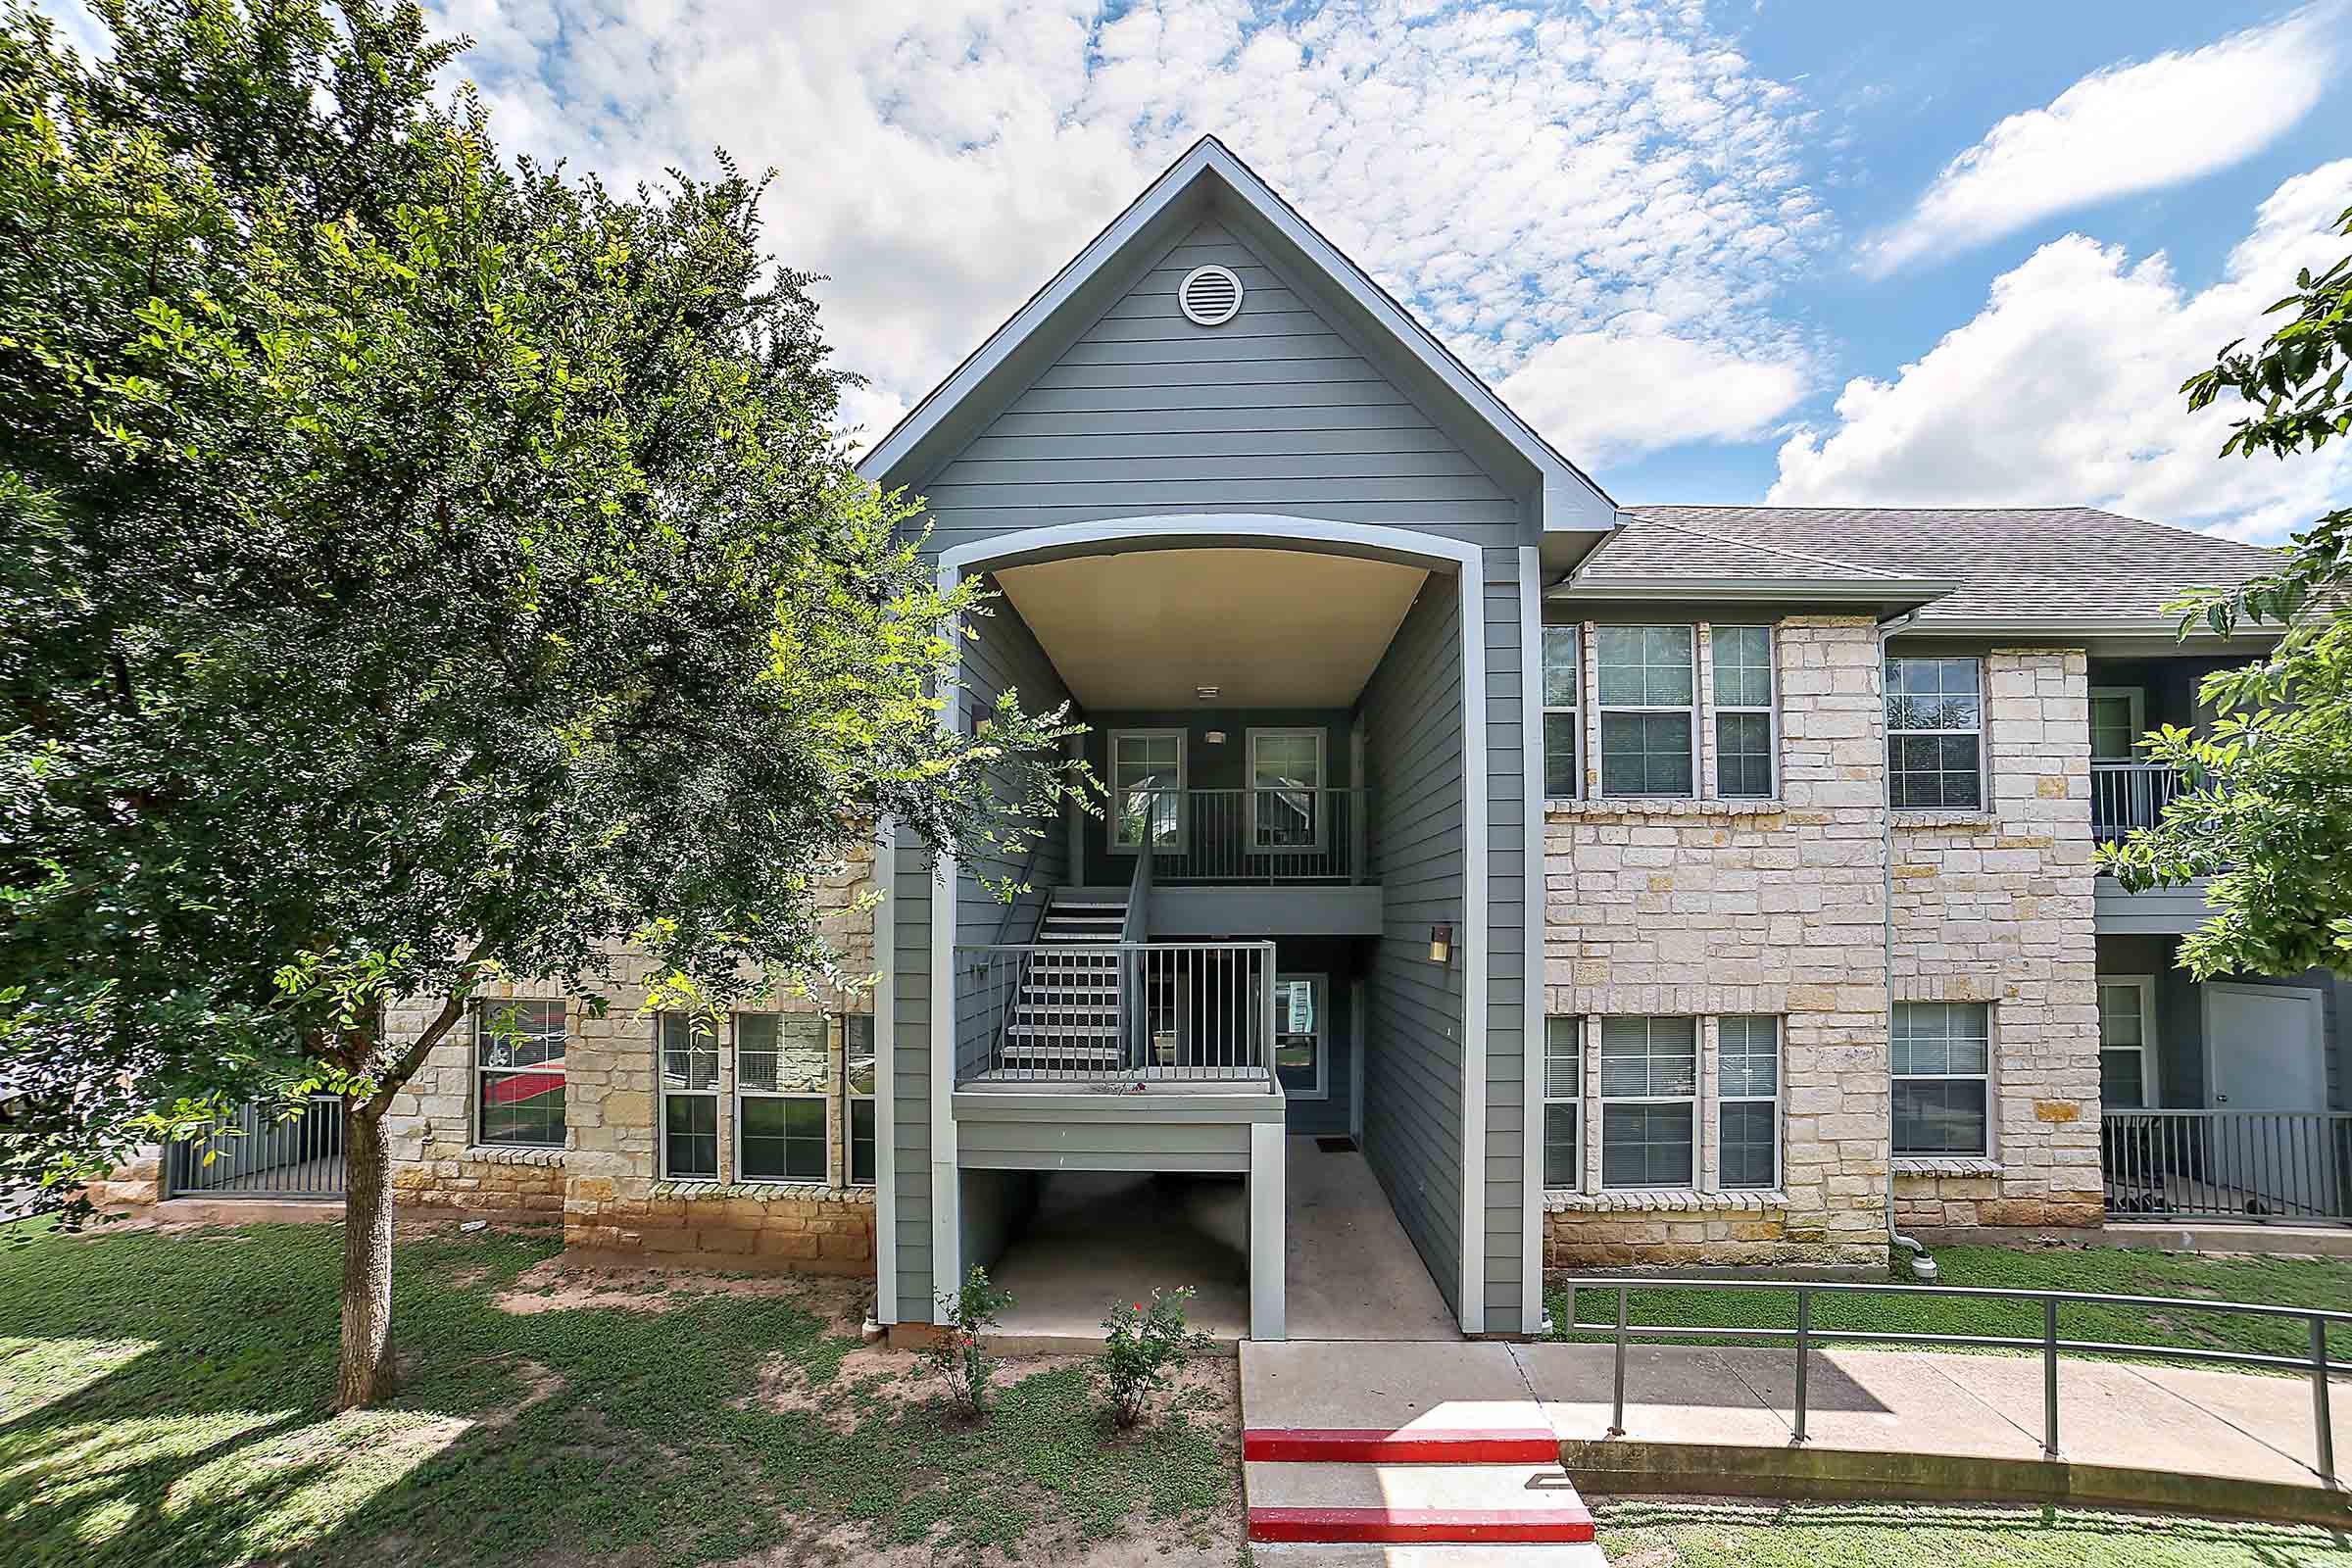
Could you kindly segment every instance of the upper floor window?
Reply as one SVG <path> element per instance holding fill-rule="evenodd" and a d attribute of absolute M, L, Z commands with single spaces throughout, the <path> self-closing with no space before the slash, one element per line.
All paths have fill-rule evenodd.
<path fill-rule="evenodd" d="M 1325 731 L 1311 729 L 1250 729 L 1248 738 L 1250 791 L 1249 805 L 1252 847 L 1263 850 L 1321 848 L 1323 841 L 1322 790 L 1325 782 Z"/>
<path fill-rule="evenodd" d="M 1543 628 L 1542 661 L 1542 728 L 1544 797 L 1565 800 L 1581 794 L 1581 676 L 1578 627 L 1548 624 Z"/>
<path fill-rule="evenodd" d="M 1694 793 L 1693 740 L 1696 707 L 1693 626 L 1600 626 L 1595 632 L 1602 795 L 1621 797 L 1691 797 Z"/>
<path fill-rule="evenodd" d="M 1112 849 L 1139 849 L 1148 842 L 1157 848 L 1182 849 L 1184 835 L 1181 792 L 1185 785 L 1185 733 L 1180 729 L 1111 731 L 1108 740 Z"/>
<path fill-rule="evenodd" d="M 1775 672 L 1770 626 L 1716 626 L 1710 632 L 1715 714 L 1717 792 L 1721 798 L 1768 798 L 1775 791 Z"/>
<path fill-rule="evenodd" d="M 482 1145 L 563 1148 L 565 1142 L 565 1104 L 566 1006 L 563 1001 L 486 1001 L 475 1004 L 475 1140 Z"/>
<path fill-rule="evenodd" d="M 1982 665 L 1976 658 L 1888 658 L 1886 668 L 1889 805 L 1895 808 L 1981 808 L 1984 804 Z"/>

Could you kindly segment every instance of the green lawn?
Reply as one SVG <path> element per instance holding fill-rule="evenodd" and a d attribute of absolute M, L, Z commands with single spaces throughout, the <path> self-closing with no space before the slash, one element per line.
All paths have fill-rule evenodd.
<path fill-rule="evenodd" d="M 1773 1504 L 1624 1500 L 1595 1505 L 1600 1543 L 1613 1568 L 1880 1568 L 1896 1562 L 1957 1568 L 2341 1568 L 2352 1563 L 2352 1537 L 2314 1528 L 2209 1522 L 2034 1508 L 2008 1509 L 1844 1503 Z"/>
<path fill-rule="evenodd" d="M 2352 1259 L 2217 1258 L 2101 1248 L 2023 1251 L 1992 1248 L 1936 1248 L 1942 1285 L 2074 1291 L 2352 1308 Z M 2307 1354 L 2309 1329 L 2305 1321 L 2212 1312 L 2154 1312 L 2117 1307 L 2072 1306 L 2061 1309 L 2060 1335 L 2067 1339 Z M 1815 1326 L 2037 1337 L 2043 1332 L 2040 1306 L 1952 1296 L 1927 1298 L 1885 1296 L 1815 1298 Z M 1793 1328 L 1794 1297 L 1781 1292 L 1642 1290 L 1630 1294 L 1627 1317 L 1634 1324 Z M 1615 1292 L 1580 1291 L 1576 1303 L 1577 1330 L 1569 1332 L 1564 1292 L 1555 1286 L 1548 1303 L 1559 1339 L 1605 1340 L 1615 1312 Z M 2331 1355 L 2352 1361 L 2352 1324 L 2330 1331 Z"/>
<path fill-rule="evenodd" d="M 794 1563 L 856 1559 L 862 1545 L 928 1543 L 949 1562 L 994 1546 L 1028 1555 L 1129 1529 L 1232 1556 L 1238 1534 L 1238 1446 L 1223 1394 L 1196 1390 L 1162 1422 L 1119 1443 L 1102 1439 L 1084 1367 L 1066 1363 L 1007 1386 L 985 1431 L 965 1430 L 913 1378 L 911 1358 L 860 1353 L 839 1316 L 863 1298 L 854 1281 L 779 1281 L 732 1294 L 648 1279 L 635 1305 L 523 1299 L 546 1310 L 516 1314 L 494 1300 L 560 1250 L 552 1232 L 403 1238 L 395 1279 L 404 1388 L 384 1408 L 341 1417 L 323 1410 L 335 1358 L 339 1228 L 270 1224 L 176 1235 L 131 1231 L 0 1246 L 0 1555 L 10 1565 L 300 1563 L 693 1563 L 731 1559 L 790 1544 Z"/>

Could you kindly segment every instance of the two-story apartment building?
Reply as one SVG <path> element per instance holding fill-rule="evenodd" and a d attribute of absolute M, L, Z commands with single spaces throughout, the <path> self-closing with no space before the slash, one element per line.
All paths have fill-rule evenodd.
<path fill-rule="evenodd" d="M 832 879 L 845 947 L 871 954 L 876 984 L 737 1017 L 717 1040 L 620 1004 L 597 1020 L 516 986 L 532 1038 L 483 1026 L 433 1062 L 400 1105 L 403 1199 L 419 1205 L 560 1211 L 575 1248 L 871 1271 L 881 1323 L 924 1325 L 966 1270 L 1041 1244 L 1116 1255 L 1124 1292 L 1229 1265 L 1253 1334 L 1280 1338 L 1325 1210 L 1298 1204 L 1300 1161 L 1361 1157 L 1450 1320 L 1471 1334 L 1537 1330 L 1544 1269 L 1591 1264 L 1885 1265 L 1893 1232 L 2098 1225 L 2107 1213 L 2345 1213 L 2347 1055 L 2331 978 L 2191 985 L 2170 961 L 2202 898 L 2125 894 L 2093 873 L 2093 843 L 2153 819 L 2173 781 L 2134 759 L 2142 729 L 2193 719 L 2197 674 L 2260 644 L 2178 643 L 2163 606 L 2181 589 L 2253 575 L 2266 552 L 2100 512 L 1621 507 L 1523 421 L 1403 309 L 1213 139 L 1167 171 L 864 458 L 868 476 L 919 495 L 942 580 L 984 576 L 1000 595 L 967 643 L 951 725 L 971 725 L 1008 688 L 1031 710 L 1070 703 L 1108 799 L 1002 873 L 1035 889 L 1008 906 L 886 823 Z"/>

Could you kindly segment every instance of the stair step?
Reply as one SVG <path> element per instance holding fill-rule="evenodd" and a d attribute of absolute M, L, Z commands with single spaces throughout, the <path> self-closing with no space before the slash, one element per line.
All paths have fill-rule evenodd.
<path fill-rule="evenodd" d="M 1244 1432 L 1244 1455 L 1246 1460 L 1375 1464 L 1556 1464 L 1561 1449 L 1558 1435 L 1548 1428 L 1408 1428 L 1400 1430 L 1365 1428 L 1293 1429 L 1252 1427 Z"/>
<path fill-rule="evenodd" d="M 1312 1543 L 1256 1544 L 1251 1559 L 1265 1568 L 1606 1568 L 1606 1560 L 1596 1543 L 1488 1545 L 1457 1544 L 1406 1544 Z"/>
<path fill-rule="evenodd" d="M 1041 1042 L 1049 1049 L 1066 1046 L 1073 1049 L 1094 1050 L 1116 1046 L 1119 1031 L 1112 1025 L 1056 1024 L 1034 1026 L 1015 1023 L 1007 1027 L 1005 1034 L 1008 1045 L 1016 1042 L 1035 1050 Z"/>
<path fill-rule="evenodd" d="M 1500 1544 L 1591 1543 L 1593 1539 L 1592 1520 L 1572 1483 L 1558 1464 L 1371 1464 L 1251 1461 L 1245 1463 L 1250 1538 L 1252 1542 Z"/>

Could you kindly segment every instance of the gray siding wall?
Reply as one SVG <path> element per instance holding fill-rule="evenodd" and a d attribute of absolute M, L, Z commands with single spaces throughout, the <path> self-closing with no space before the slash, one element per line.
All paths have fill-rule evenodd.
<path fill-rule="evenodd" d="M 2198 983 L 2173 965 L 2180 938 L 2172 935 L 2101 935 L 2097 940 L 2098 972 L 2103 975 L 2154 975 L 2160 1099 L 2165 1108 L 2198 1108 L 2207 1106 L 2203 1006 Z M 2316 968 L 2293 978 L 2236 975 L 2222 977 L 2231 984 L 2280 986 L 2320 991 L 2322 998 L 2328 1106 L 2337 1110 L 2352 1109 L 2352 980 Z"/>
<path fill-rule="evenodd" d="M 1052 1119 L 1033 1113 L 1001 1120 L 958 1118 L 959 1159 L 969 1167 L 1004 1170 L 1196 1171 L 1247 1173 L 1250 1123 L 1238 1119 L 1219 1121 L 1157 1121 L 1133 1113 L 1094 1119 Z"/>
<path fill-rule="evenodd" d="M 1536 1325 L 1522 1323 L 1524 1131 L 1523 1053 L 1526 1036 L 1526 881 L 1528 867 L 1523 738 L 1519 552 L 1509 548 L 1483 549 L 1486 761 L 1488 808 L 1487 1109 L 1485 1159 L 1485 1274 L 1488 1290 L 1487 1332 L 1532 1332 Z M 1542 875 L 1539 845 L 1536 875 Z"/>
<path fill-rule="evenodd" d="M 897 1279 L 901 1321 L 929 1321 L 933 1292 L 931 1099 L 931 898 L 934 882 L 933 860 L 911 835 L 901 833 L 897 863 L 894 992 L 897 1040 L 893 1057 L 893 1135 L 897 1165 Z M 990 615 L 972 620 L 978 640 L 965 642 L 962 655 L 967 704 L 987 709 L 1004 690 L 1016 691 L 1024 711 L 1041 711 L 1068 701 L 1066 686 L 1016 611 L 1001 598 Z M 1039 890 L 1014 910 L 1004 940 L 1026 941 L 1033 932 L 1035 908 L 1050 889 L 1067 878 L 1067 839 L 1058 822 L 1049 821 L 1026 878 Z M 966 871 L 956 885 L 958 942 L 996 941 L 1007 908 Z M 1014 876 L 1022 871 L 1022 858 L 998 855 L 975 859 L 993 876 Z M 1020 779 L 1006 769 L 992 776 L 992 784 L 1010 801 L 1022 795 Z M 959 1038 L 984 1026 L 976 1008 L 957 1020 Z"/>
<path fill-rule="evenodd" d="M 1365 726 L 1370 858 L 1384 886 L 1384 926 L 1368 966 L 1364 1120 L 1365 1155 L 1448 1304 L 1458 1312 L 1461 1258 L 1462 965 L 1435 966 L 1427 958 L 1432 925 L 1462 925 L 1464 888 L 1462 754 L 1458 587 L 1450 577 L 1433 573 L 1367 685 L 1360 707 Z"/>
<path fill-rule="evenodd" d="M 1185 235 L 943 470 L 912 487 L 927 498 L 940 550 L 980 537 L 1056 523 L 1168 512 L 1280 512 L 1339 520 L 1402 524 L 1498 544 L 1515 539 L 1520 511 L 1515 500 L 1317 312 L 1291 279 L 1211 219 Z M 1175 290 L 1189 270 L 1210 262 L 1232 268 L 1245 284 L 1243 313 L 1218 328 L 1196 327 L 1178 310 Z"/>

